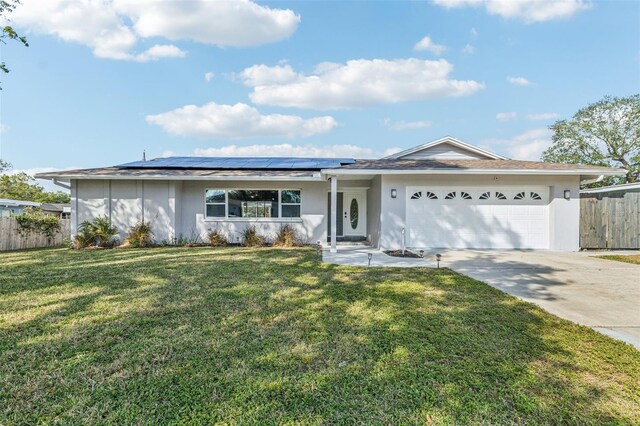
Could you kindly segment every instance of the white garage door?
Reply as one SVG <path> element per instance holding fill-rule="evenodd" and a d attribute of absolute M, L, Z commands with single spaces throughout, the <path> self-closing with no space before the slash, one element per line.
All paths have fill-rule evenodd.
<path fill-rule="evenodd" d="M 549 247 L 549 216 L 548 218 L 549 187 L 473 188 L 457 188 L 407 187 L 406 225 L 406 243 L 408 247 L 439 248 L 526 248 L 545 249 Z"/>

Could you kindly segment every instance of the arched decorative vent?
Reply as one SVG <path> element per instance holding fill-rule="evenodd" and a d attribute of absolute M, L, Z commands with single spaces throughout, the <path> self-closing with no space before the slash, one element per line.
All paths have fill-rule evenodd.
<path fill-rule="evenodd" d="M 502 200 L 506 200 L 507 198 L 504 194 L 500 192 L 496 192 L 495 195 L 497 199 Z"/>
<path fill-rule="evenodd" d="M 482 200 L 486 200 L 490 198 L 490 192 L 486 192 L 481 195 L 480 195 L 479 199 Z"/>
<path fill-rule="evenodd" d="M 423 192 L 420 191 L 416 192 L 412 195 L 410 199 L 421 199 L 422 197 L 422 193 Z"/>
<path fill-rule="evenodd" d="M 465 199 L 466 200 L 471 200 L 472 198 L 470 194 L 466 192 L 462 191 L 461 192 L 461 198 Z"/>
<path fill-rule="evenodd" d="M 541 196 L 537 193 L 535 192 L 531 192 L 530 195 L 533 200 L 542 200 Z"/>
<path fill-rule="evenodd" d="M 434 193 L 429 191 L 427 192 L 426 193 L 426 198 L 431 200 L 438 199 L 437 195 Z"/>
<path fill-rule="evenodd" d="M 519 192 L 514 196 L 514 200 L 521 200 L 525 198 L 525 192 Z"/>
<path fill-rule="evenodd" d="M 454 191 L 449 193 L 445 196 L 445 200 L 454 199 L 457 197 L 457 193 Z"/>

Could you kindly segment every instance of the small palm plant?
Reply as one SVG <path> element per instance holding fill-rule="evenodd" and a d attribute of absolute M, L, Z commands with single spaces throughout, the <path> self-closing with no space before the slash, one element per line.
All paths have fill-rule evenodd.
<path fill-rule="evenodd" d="M 85 248 L 95 244 L 102 247 L 111 245 L 114 241 L 114 237 L 118 234 L 118 229 L 112 225 L 107 217 L 98 216 L 92 221 L 84 221 L 80 224 L 78 232 L 75 237 L 74 246 L 78 248 Z"/>
<path fill-rule="evenodd" d="M 117 227 L 113 226 L 110 220 L 105 216 L 97 216 L 92 223 L 93 227 L 93 232 L 96 238 L 97 242 L 99 246 L 108 246 L 113 243 L 114 238 L 118 233 Z"/>

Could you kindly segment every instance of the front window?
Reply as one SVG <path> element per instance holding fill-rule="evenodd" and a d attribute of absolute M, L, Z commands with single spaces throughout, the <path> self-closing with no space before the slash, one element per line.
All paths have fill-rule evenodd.
<path fill-rule="evenodd" d="M 205 195 L 206 217 L 215 218 L 299 218 L 301 214 L 301 190 L 242 190 L 232 189 L 228 190 L 216 189 L 207 189 Z"/>

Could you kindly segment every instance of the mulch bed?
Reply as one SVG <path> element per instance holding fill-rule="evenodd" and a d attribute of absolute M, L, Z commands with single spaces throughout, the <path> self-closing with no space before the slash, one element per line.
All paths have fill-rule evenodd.
<path fill-rule="evenodd" d="M 415 258 L 420 258 L 422 257 L 406 249 L 403 255 L 402 250 L 386 250 L 388 251 L 384 251 L 384 253 L 390 256 L 394 257 Z"/>

